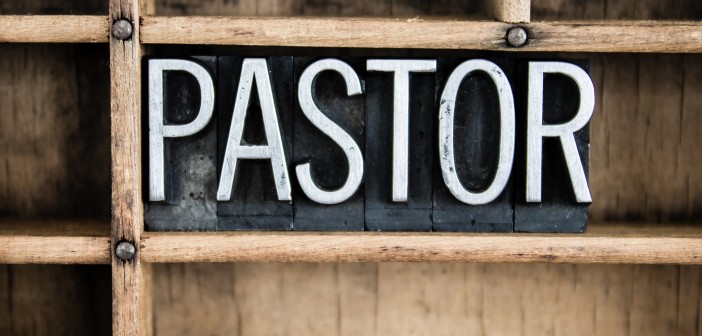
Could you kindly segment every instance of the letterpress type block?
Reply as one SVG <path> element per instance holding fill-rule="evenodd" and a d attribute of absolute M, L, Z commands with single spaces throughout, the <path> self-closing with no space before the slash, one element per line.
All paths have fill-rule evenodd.
<path fill-rule="evenodd" d="M 292 57 L 219 57 L 219 122 L 218 147 L 219 159 L 218 172 L 219 180 L 217 213 L 219 217 L 218 230 L 291 230 L 293 219 L 290 173 L 288 169 L 292 151 L 293 81 Z"/>
<path fill-rule="evenodd" d="M 436 157 L 439 162 L 434 169 L 434 205 L 433 209 L 434 231 L 509 232 L 513 230 L 513 185 L 511 177 L 511 166 L 514 155 L 515 128 L 513 99 L 509 83 L 514 73 L 512 61 L 507 59 L 472 59 L 467 61 L 463 59 L 438 59 L 437 89 L 439 133 Z"/>
<path fill-rule="evenodd" d="M 363 80 L 360 76 L 363 72 L 364 61 L 358 60 L 322 59 L 295 57 L 296 98 L 294 124 L 294 156 L 296 180 L 294 195 L 295 203 L 294 230 L 336 230 L 351 231 L 364 229 L 363 172 L 364 126 L 364 113 Z"/>
<path fill-rule="evenodd" d="M 213 115 L 204 128 L 191 135 L 182 137 L 161 137 L 163 146 L 162 166 L 149 174 L 163 171 L 164 201 L 148 202 L 145 211 L 145 223 L 148 230 L 157 231 L 194 231 L 215 230 L 217 221 L 215 192 L 216 188 L 216 164 L 217 118 Z M 147 92 L 150 104 L 156 104 L 158 99 L 162 99 L 163 119 L 160 124 L 167 127 L 174 125 L 186 125 L 192 123 L 197 117 L 203 104 L 203 100 L 213 100 L 212 94 L 207 94 L 193 74 L 184 70 L 166 70 L 155 74 L 154 80 L 160 81 L 162 94 L 158 95 L 154 92 Z M 216 80 L 216 57 L 193 57 L 177 60 L 189 67 L 204 68 L 203 78 L 212 81 Z M 147 75 L 150 69 L 149 60 L 145 60 Z M 153 148 L 152 151 L 160 151 L 160 148 Z M 151 110 L 145 107 L 145 111 Z"/>
<path fill-rule="evenodd" d="M 587 226 L 588 216 L 587 208 L 591 201 L 586 179 L 589 167 L 589 122 L 594 104 L 594 94 L 591 81 L 586 73 L 590 69 L 587 61 L 558 64 L 564 62 L 544 62 L 542 66 L 536 61 L 524 61 L 519 64 L 521 76 L 519 85 L 525 89 L 520 96 L 525 104 L 521 104 L 519 122 L 521 131 L 527 133 L 519 137 L 527 139 L 519 148 L 519 177 L 520 191 L 515 198 L 515 230 L 521 232 L 584 232 Z M 568 131 L 558 136 L 548 133 L 558 129 L 564 129 Z M 562 125 L 557 128 L 545 129 L 543 125 Z M 586 118 L 575 118 L 579 114 Z M 564 154 L 564 149 L 568 149 L 568 155 Z M 532 200 L 527 202 L 530 192 Z M 575 125 L 569 129 L 568 124 Z M 528 141 L 532 135 L 532 143 Z"/>
<path fill-rule="evenodd" d="M 436 60 L 406 60 L 374 59 L 367 62 L 365 107 L 366 119 L 366 147 L 365 218 L 367 230 L 378 231 L 432 231 L 432 187 L 435 107 L 434 100 Z"/>

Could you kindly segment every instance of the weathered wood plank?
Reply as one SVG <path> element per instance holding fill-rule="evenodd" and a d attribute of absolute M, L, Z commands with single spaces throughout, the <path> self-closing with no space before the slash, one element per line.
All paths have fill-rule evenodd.
<path fill-rule="evenodd" d="M 141 89 L 141 64 L 142 48 L 139 42 L 139 24 L 140 13 L 147 1 L 131 0 L 111 0 L 109 6 L 111 22 L 122 19 L 127 20 L 133 25 L 132 36 L 122 41 L 110 35 L 111 127 L 112 169 L 112 231 L 111 235 L 112 249 L 120 242 L 127 241 L 135 244 L 136 252 L 134 259 L 122 261 L 112 252 L 113 335 L 150 335 L 152 332 L 150 303 L 151 299 L 148 282 L 150 267 L 141 263 L 139 240 L 144 227 L 144 213 L 142 196 Z"/>
<path fill-rule="evenodd" d="M 528 23 L 530 20 L 531 4 L 531 0 L 488 0 L 488 8 L 494 18 L 500 21 L 511 23 Z"/>
<path fill-rule="evenodd" d="M 279 335 L 327 334 L 334 335 L 436 334 L 489 333 L 536 335 L 547 333 L 575 335 L 624 335 L 630 330 L 648 336 L 666 333 L 679 335 L 696 334 L 699 314 L 699 291 L 689 289 L 699 286 L 699 266 L 581 265 L 446 263 L 375 263 L 341 264 L 238 263 L 234 264 L 172 264 L 156 265 L 155 297 L 158 304 L 156 327 L 159 334 L 198 335 L 203 331 L 214 334 L 241 331 L 242 335 L 268 334 Z M 354 285 L 349 287 L 352 275 Z M 306 304 L 300 306 L 300 297 Z"/>
<path fill-rule="evenodd" d="M 697 226 L 659 226 L 625 225 L 601 224 L 593 227 L 588 233 L 579 235 L 537 234 L 530 235 L 518 234 L 472 234 L 438 233 L 431 234 L 358 232 L 334 233 L 304 233 L 298 232 L 280 233 L 248 232 L 208 233 L 146 233 L 141 242 L 143 260 L 150 262 L 229 262 L 236 261 L 259 262 L 283 261 L 290 262 L 371 261 L 448 261 L 586 263 L 702 264 L 702 230 Z"/>
<path fill-rule="evenodd" d="M 104 264 L 108 263 L 109 255 L 109 239 L 98 237 L 91 237 L 29 236 L 20 235 L 18 236 L 4 236 L 0 237 L 0 242 L 3 246 L 0 250 L 0 261 L 4 264 Z"/>
<path fill-rule="evenodd" d="M 650 0 L 624 1 L 582 1 L 560 0 L 533 0 L 531 11 L 532 21 L 577 19 L 582 20 L 598 20 L 607 19 L 614 20 L 629 19 L 652 20 L 699 20 L 702 16 L 702 3 L 696 0 L 679 0 L 672 2 L 668 1 Z"/>
<path fill-rule="evenodd" d="M 371 2 L 354 0 L 340 1 L 294 0 L 240 0 L 236 1 L 224 0 L 212 0 L 207 2 L 184 0 L 156 0 L 157 12 L 161 15 L 205 15 L 228 16 L 319 16 L 348 17 L 352 16 L 395 17 L 405 18 L 423 15 L 438 15 L 455 17 L 474 16 L 483 15 L 484 4 L 480 1 L 445 0 L 427 1 L 403 0 L 380 0 Z"/>
<path fill-rule="evenodd" d="M 109 229 L 105 222 L 97 221 L 75 221 L 57 220 L 51 221 L 29 220 L 3 220 L 0 224 L 0 263 L 11 264 L 108 264 L 110 257 Z"/>
<path fill-rule="evenodd" d="M 109 119 L 109 71 L 106 45 L 93 45 L 3 44 L 0 48 L 0 102 L 0 174 L 0 215 L 7 217 L 20 217 L 69 218 L 73 217 L 108 218 L 110 202 Z M 80 164 L 86 158 L 90 158 L 90 164 Z"/>
<path fill-rule="evenodd" d="M 291 335 L 326 334 L 347 335 L 372 334 L 375 322 L 376 276 L 377 264 L 365 263 L 346 264 L 266 263 L 206 264 L 173 264 L 155 265 L 154 291 L 154 302 L 158 308 L 155 329 L 161 335 L 191 335 L 228 333 L 236 330 L 243 335 Z M 212 278 L 221 280 L 213 283 Z"/>
<path fill-rule="evenodd" d="M 110 270 L 108 266 L 67 265 L 0 265 L 0 334 L 5 335 L 110 335 Z"/>
<path fill-rule="evenodd" d="M 583 21 L 541 22 L 523 25 L 528 30 L 530 39 L 525 47 L 515 48 L 508 46 L 505 39 L 507 30 L 513 26 L 507 23 L 478 21 L 364 19 L 284 18 L 188 17 L 158 17 L 148 16 L 143 18 L 141 41 L 147 44 L 194 44 L 317 47 L 463 49 L 470 50 L 594 52 L 689 53 L 702 51 L 702 37 L 699 33 L 702 23 L 690 21 L 684 22 L 618 21 Z"/>
<path fill-rule="evenodd" d="M 5 1 L 0 4 L 0 14 L 7 15 L 98 15 L 106 15 L 108 11 L 108 2 L 97 0 L 25 0 L 21 1 Z"/>
<path fill-rule="evenodd" d="M 1 44 L 0 53 L 0 162 L 0 227 L 1 263 L 110 263 L 109 227 L 110 184 L 109 167 L 109 75 L 107 46 L 95 44 Z M 0 335 L 54 335 L 109 334 L 111 325 L 110 269 L 105 266 L 64 265 L 0 265 Z M 0 14 L 100 14 L 99 8 L 107 8 L 105 1 L 0 1 Z M 101 41 L 107 42 L 107 17 L 98 16 L 105 31 Z M 1 34 L 14 35 L 14 30 L 3 26 Z M 85 27 L 95 27 L 89 16 Z M 81 17 L 68 21 L 69 26 L 76 24 Z M 91 164 L 80 164 L 87 157 Z M 35 34 L 28 31 L 21 31 L 17 34 Z M 53 31 L 62 31 L 62 27 L 56 27 Z M 86 30 L 76 27 L 77 33 Z M 75 218 L 93 218 L 89 220 L 79 220 Z"/>
<path fill-rule="evenodd" d="M 0 42 L 37 43 L 84 43 L 107 42 L 109 33 L 109 21 L 105 16 L 89 15 L 0 15 Z"/>
<path fill-rule="evenodd" d="M 702 170 L 698 169 L 702 154 L 693 148 L 702 140 L 702 134 L 699 130 L 699 100 L 694 94 L 700 85 L 702 66 L 697 55 L 640 55 L 633 58 L 622 55 L 611 55 L 593 63 L 593 68 L 603 72 L 600 80 L 593 80 L 602 106 L 595 111 L 591 124 L 592 132 L 591 186 L 594 202 L 590 210 L 593 221 L 614 220 L 672 221 L 683 220 L 698 220 L 702 218 L 701 205 Z"/>

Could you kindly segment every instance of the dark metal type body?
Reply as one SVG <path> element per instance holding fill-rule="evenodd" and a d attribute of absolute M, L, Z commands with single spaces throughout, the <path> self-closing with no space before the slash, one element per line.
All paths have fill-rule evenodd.
<path fill-rule="evenodd" d="M 588 187 L 576 184 L 566 162 L 565 145 L 556 137 L 543 135 L 540 202 L 527 202 L 527 94 L 529 82 L 529 60 L 494 56 L 484 59 L 499 72 L 491 76 L 483 71 L 472 71 L 453 84 L 456 98 L 450 101 L 452 144 L 438 139 L 442 111 L 448 108 L 442 97 L 449 76 L 469 58 L 443 58 L 419 61 L 413 65 L 427 68 L 406 75 L 407 97 L 397 94 L 398 77 L 394 72 L 370 67 L 388 66 L 388 60 L 378 58 L 373 66 L 364 58 L 340 58 L 327 62 L 312 76 L 302 74 L 322 57 L 256 57 L 258 66 L 266 68 L 271 92 L 259 83 L 263 77 L 243 78 L 242 69 L 247 56 L 189 57 L 212 76 L 216 95 L 213 116 L 203 128 L 190 136 L 164 135 L 163 200 L 147 201 L 146 219 L 147 230 L 166 231 L 263 230 L 344 231 L 584 232 L 587 224 L 587 202 L 575 199 L 574 189 Z M 192 123 L 202 101 L 200 84 L 184 71 L 163 71 L 163 126 Z M 577 84 L 566 75 L 546 73 L 543 79 L 543 125 L 559 125 L 574 118 L 582 98 Z M 585 175 L 589 167 L 589 125 L 572 134 Z M 498 167 L 507 164 L 512 169 L 501 175 L 503 186 L 488 202 L 469 203 L 496 183 Z M 406 171 L 399 175 L 398 147 L 406 143 Z M 513 108 L 512 129 L 503 129 L 501 110 Z M 222 180 L 231 163 L 236 162 L 229 193 Z M 232 146 L 238 135 L 232 128 L 244 114 L 240 146 Z M 503 132 L 513 132 L 511 148 L 504 148 Z M 397 117 L 397 106 L 406 106 L 406 119 Z M 279 138 L 269 136 L 271 124 L 276 122 Z M 512 162 L 504 161 L 503 150 L 512 151 Z M 579 67 L 587 71 L 587 62 L 565 62 Z M 441 162 L 451 150 L 451 165 Z M 405 137 L 396 130 L 407 124 Z M 326 121 L 336 125 L 336 130 L 323 125 Z M 504 106 L 507 93 L 513 105 Z M 225 149 L 235 160 L 226 161 Z M 496 77 L 503 77 L 506 81 L 498 85 Z M 274 162 L 281 166 L 274 175 Z M 468 196 L 458 197 L 462 189 Z M 281 147 L 270 146 L 278 140 Z M 504 91 L 506 82 L 512 91 Z"/>

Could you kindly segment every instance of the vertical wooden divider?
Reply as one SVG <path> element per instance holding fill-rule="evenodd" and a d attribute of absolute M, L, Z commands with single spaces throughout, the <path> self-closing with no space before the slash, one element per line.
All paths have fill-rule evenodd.
<path fill-rule="evenodd" d="M 531 0 L 488 0 L 488 15 L 492 15 L 497 20 L 509 23 L 526 23 L 530 22 L 530 18 Z"/>
<path fill-rule="evenodd" d="M 151 274 L 150 265 L 140 262 L 140 237 L 144 227 L 143 216 L 142 186 L 141 115 L 141 63 L 142 49 L 139 38 L 140 13 L 154 7 L 146 3 L 152 0 L 110 0 L 109 10 L 110 16 L 110 26 L 118 20 L 123 19 L 130 21 L 134 30 L 131 37 L 124 40 L 117 39 L 110 33 L 111 129 L 112 186 L 112 214 L 111 231 L 112 253 L 112 289 L 113 335 L 152 335 Z M 136 254 L 132 260 L 122 261 L 115 256 L 115 246 L 122 241 L 130 241 L 136 248 Z"/>

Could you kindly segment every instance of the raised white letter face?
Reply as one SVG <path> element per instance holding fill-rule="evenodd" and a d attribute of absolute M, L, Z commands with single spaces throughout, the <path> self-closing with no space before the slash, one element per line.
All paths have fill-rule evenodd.
<path fill-rule="evenodd" d="M 228 201 L 231 197 L 232 188 L 237 165 L 239 159 L 271 159 L 272 172 L 276 188 L 278 200 L 283 201 L 291 201 L 291 189 L 285 156 L 268 68 L 265 59 L 244 59 L 237 91 L 232 119 L 225 152 L 217 195 L 217 201 Z M 267 145 L 241 145 L 244 128 L 244 123 L 251 96 L 254 79 L 257 86 Z"/>
<path fill-rule="evenodd" d="M 593 113 L 595 101 L 593 84 L 587 73 L 577 66 L 562 62 L 529 62 L 527 144 L 527 161 L 526 202 L 541 202 L 542 172 L 542 137 L 559 137 L 560 139 L 577 202 L 582 203 L 592 202 L 587 182 L 573 133 L 584 127 L 589 121 Z M 575 81 L 580 93 L 580 107 L 574 118 L 566 123 L 555 125 L 543 125 L 543 79 L 545 73 L 554 73 L 566 75 Z"/>
<path fill-rule="evenodd" d="M 296 166 L 296 173 L 301 187 L 306 196 L 317 203 L 326 204 L 338 204 L 350 198 L 357 190 L 362 182 L 364 168 L 363 157 L 360 148 L 350 135 L 321 112 L 315 104 L 312 95 L 312 88 L 315 78 L 320 72 L 329 70 L 338 72 L 344 78 L 347 88 L 347 95 L 351 96 L 363 93 L 357 73 L 347 64 L 337 59 L 324 59 L 316 62 L 307 67 L 300 77 L 298 91 L 298 99 L 302 111 L 312 124 L 333 140 L 343 151 L 348 161 L 349 169 L 347 178 L 343 185 L 337 190 L 324 190 L 315 184 L 312 178 L 310 164 L 306 163 Z"/>
<path fill-rule="evenodd" d="M 195 62 L 184 60 L 174 60 L 165 59 L 161 60 L 149 60 L 149 67 L 148 87 L 149 95 L 149 181 L 150 201 L 165 201 L 164 154 L 164 138 L 170 138 L 190 136 L 202 130 L 209 122 L 213 114 L 214 104 L 214 88 L 212 79 L 208 71 Z M 194 76 L 200 87 L 201 99 L 200 108 L 195 120 L 187 124 L 181 125 L 164 125 L 163 86 L 163 75 L 165 71 L 184 71 Z"/>
<path fill-rule="evenodd" d="M 408 184 L 409 139 L 409 72 L 420 72 L 427 73 L 436 71 L 436 60 L 398 60 L 390 59 L 386 60 L 374 59 L 367 60 L 367 71 L 390 72 L 394 72 L 393 109 L 393 163 L 392 186 L 392 200 L 395 202 L 407 202 Z"/>
<path fill-rule="evenodd" d="M 469 60 L 458 66 L 450 76 L 441 96 L 439 114 L 439 146 L 441 170 L 444 181 L 451 193 L 460 201 L 467 204 L 476 205 L 485 204 L 491 202 L 501 194 L 509 179 L 514 157 L 515 125 L 515 112 L 512 91 L 508 80 L 503 71 L 494 63 L 484 60 Z M 483 71 L 490 76 L 496 85 L 499 98 L 500 110 L 500 138 L 499 159 L 496 174 L 489 187 L 481 192 L 472 192 L 468 190 L 461 184 L 456 171 L 454 148 L 454 124 L 455 102 L 459 87 L 463 79 L 473 71 Z"/>

